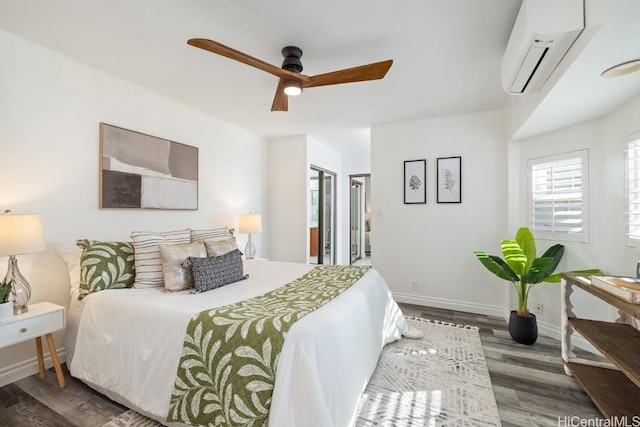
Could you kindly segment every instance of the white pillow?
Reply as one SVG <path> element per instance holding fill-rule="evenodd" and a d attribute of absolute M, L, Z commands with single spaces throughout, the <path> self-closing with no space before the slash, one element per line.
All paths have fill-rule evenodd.
<path fill-rule="evenodd" d="M 224 228 L 219 228 L 203 230 L 190 230 L 192 242 L 201 240 L 205 240 L 218 241 L 227 240 L 233 237 L 228 227 L 222 227 Z"/>
<path fill-rule="evenodd" d="M 164 232 L 132 232 L 131 235 L 134 251 L 135 275 L 134 288 L 140 288 L 159 287 L 164 286 L 164 278 L 162 268 L 162 262 L 159 245 L 182 244 L 191 243 L 190 229 Z"/>
<path fill-rule="evenodd" d="M 77 295 L 79 289 L 81 269 L 80 264 L 82 251 L 77 245 L 71 246 L 57 247 L 56 249 L 67 265 L 70 283 L 70 293 L 73 297 L 75 289 Z"/>

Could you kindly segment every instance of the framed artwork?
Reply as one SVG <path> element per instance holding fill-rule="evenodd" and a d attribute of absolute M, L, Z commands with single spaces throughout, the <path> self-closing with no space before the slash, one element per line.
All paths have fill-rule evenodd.
<path fill-rule="evenodd" d="M 404 204 L 426 204 L 426 162 L 425 158 L 420 160 L 412 160 L 404 162 Z"/>
<path fill-rule="evenodd" d="M 100 167 L 99 198 L 100 208 L 137 208 L 160 209 L 178 209 L 193 210 L 198 209 L 198 148 L 106 124 L 100 123 Z"/>
<path fill-rule="evenodd" d="M 437 161 L 437 203 L 461 203 L 461 156 L 456 157 L 438 158 Z"/>

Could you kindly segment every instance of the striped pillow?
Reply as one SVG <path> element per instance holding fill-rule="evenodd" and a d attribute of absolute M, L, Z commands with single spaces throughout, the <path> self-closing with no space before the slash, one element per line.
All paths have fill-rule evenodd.
<path fill-rule="evenodd" d="M 231 239 L 233 236 L 227 226 L 222 228 L 218 228 L 205 230 L 191 230 L 191 241 L 193 242 L 201 240 L 219 241 Z"/>
<path fill-rule="evenodd" d="M 135 274 L 134 288 L 144 288 L 164 286 L 164 278 L 162 268 L 162 262 L 159 245 L 180 244 L 191 243 L 190 229 L 165 232 L 132 232 L 131 237 L 133 242 L 135 261 Z"/>

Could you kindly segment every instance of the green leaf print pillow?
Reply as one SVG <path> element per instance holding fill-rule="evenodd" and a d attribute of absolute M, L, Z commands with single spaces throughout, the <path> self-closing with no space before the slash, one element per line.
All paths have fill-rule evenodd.
<path fill-rule="evenodd" d="M 90 293 L 108 289 L 127 288 L 132 287 L 135 275 L 134 264 L 134 248 L 130 242 L 97 241 L 88 239 L 81 239 L 76 242 L 77 246 L 82 249 L 80 264 L 80 291 L 78 299 L 82 299 Z"/>

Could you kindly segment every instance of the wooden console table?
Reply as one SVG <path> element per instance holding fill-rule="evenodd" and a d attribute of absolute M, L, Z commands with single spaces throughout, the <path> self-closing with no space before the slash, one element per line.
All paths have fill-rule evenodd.
<path fill-rule="evenodd" d="M 601 412 L 607 418 L 627 416 L 629 418 L 640 415 L 640 333 L 634 326 L 634 319 L 640 319 L 640 305 L 632 304 L 616 296 L 591 285 L 588 275 L 562 273 L 562 357 L 567 375 L 573 375 Z M 579 288 L 617 308 L 620 317 L 614 322 L 606 322 L 577 318 L 573 312 L 573 306 L 570 299 L 574 286 Z M 603 354 L 612 363 L 604 363 L 578 358 L 574 354 L 571 339 L 574 330 L 578 332 Z"/>

